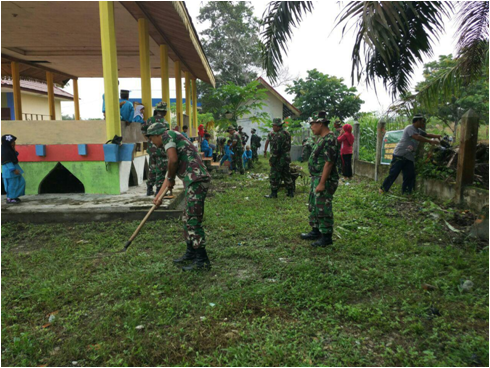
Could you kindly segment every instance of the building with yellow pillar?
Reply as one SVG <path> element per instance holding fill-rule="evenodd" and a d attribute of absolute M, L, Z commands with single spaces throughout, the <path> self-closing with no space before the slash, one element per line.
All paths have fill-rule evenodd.
<path fill-rule="evenodd" d="M 47 183 L 57 178 L 68 177 L 74 184 L 63 189 L 64 193 L 75 192 L 116 194 L 124 192 L 131 186 L 142 182 L 148 164 L 144 146 L 145 138 L 141 135 L 139 123 L 120 124 L 118 80 L 122 78 L 141 78 L 143 105 L 152 105 L 151 78 L 162 78 L 162 98 L 170 105 L 169 78 L 178 80 L 187 75 L 215 86 L 214 76 L 202 48 L 188 12 L 183 2 L 128 2 L 65 2 L 61 8 L 57 2 L 20 2 L 2 1 L 2 73 L 12 79 L 15 101 L 16 120 L 2 120 L 2 132 L 16 135 L 20 160 L 25 173 L 27 194 L 48 193 L 52 190 Z M 82 113 L 78 105 L 78 78 L 104 77 L 105 120 L 79 120 Z M 48 107 L 50 120 L 22 120 L 23 107 L 20 95 L 20 78 L 45 82 L 48 87 Z M 55 89 L 72 80 L 76 98 L 75 113 L 77 121 L 61 121 L 52 104 L 56 99 Z M 122 146 L 104 143 L 116 135 L 122 136 Z M 183 121 L 182 95 L 181 91 L 176 103 L 180 108 L 180 125 Z M 50 22 L 46 22 L 45 14 L 50 14 Z M 151 107 L 145 111 L 150 115 Z M 61 26 L 65 32 L 58 32 Z"/>

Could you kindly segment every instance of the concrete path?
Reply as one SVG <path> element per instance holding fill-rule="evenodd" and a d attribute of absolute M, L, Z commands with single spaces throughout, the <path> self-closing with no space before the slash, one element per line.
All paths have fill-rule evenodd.
<path fill-rule="evenodd" d="M 11 221 L 16 222 L 48 223 L 69 222 L 82 222 L 124 220 L 142 220 L 153 204 L 152 201 L 153 197 L 146 196 L 146 186 L 144 182 L 141 186 L 129 188 L 128 192 L 120 195 L 85 194 L 54 194 L 28 195 L 21 197 L 22 202 L 18 204 L 6 204 L 6 196 L 2 194 L 2 203 L 1 207 L 2 223 Z M 149 221 L 181 216 L 182 210 L 176 209 L 183 198 L 183 183 L 177 178 L 173 193 L 173 198 L 164 200 L 162 206 L 150 216 Z"/>

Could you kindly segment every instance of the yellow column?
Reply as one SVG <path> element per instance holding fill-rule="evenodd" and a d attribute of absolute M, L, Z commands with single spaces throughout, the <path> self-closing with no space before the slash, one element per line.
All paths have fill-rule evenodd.
<path fill-rule="evenodd" d="M 78 83 L 78 79 L 76 77 L 74 80 L 73 78 L 73 83 L 74 101 L 74 105 L 75 115 L 74 119 L 77 120 L 81 120 L 80 116 L 79 99 Z"/>
<path fill-rule="evenodd" d="M 197 89 L 196 80 L 195 77 L 192 81 L 192 106 L 193 110 L 192 119 L 193 125 L 195 129 L 195 135 L 197 136 L 198 127 L 197 110 Z"/>
<path fill-rule="evenodd" d="M 13 83 L 14 110 L 15 120 L 23 120 L 22 111 L 21 97 L 20 82 L 20 77 L 19 66 L 17 62 L 11 62 L 11 71 Z"/>
<path fill-rule="evenodd" d="M 121 136 L 121 130 L 120 111 L 118 93 L 118 78 L 117 55 L 114 19 L 114 3 L 110 1 L 99 1 L 101 40 L 103 71 L 104 82 L 105 100 L 106 130 L 108 140 L 113 138 L 116 135 Z"/>
<path fill-rule="evenodd" d="M 53 73 L 51 72 L 46 72 L 46 76 L 48 95 L 48 102 L 50 119 L 52 120 L 56 120 L 56 113 L 55 109 L 54 92 Z"/>
<path fill-rule="evenodd" d="M 181 67 L 180 60 L 179 62 L 178 60 L 174 62 L 175 77 L 176 87 L 176 105 L 177 121 L 177 125 L 182 128 L 183 124 L 183 117 L 182 94 L 182 88 L 181 71 Z"/>
<path fill-rule="evenodd" d="M 161 72 L 162 94 L 162 101 L 166 102 L 168 110 L 166 116 L 167 123 L 170 124 L 171 122 L 170 98 L 169 85 L 169 79 L 168 56 L 168 50 L 167 45 L 160 45 L 160 60 Z"/>
<path fill-rule="evenodd" d="M 148 23 L 145 18 L 138 19 L 139 41 L 140 74 L 141 82 L 142 103 L 145 107 L 145 119 L 148 119 L 152 114 L 151 81 L 150 58 L 149 42 Z"/>
<path fill-rule="evenodd" d="M 188 118 L 189 124 L 190 126 L 192 121 L 191 118 L 191 91 L 190 78 L 190 74 L 189 72 L 185 72 L 185 97 L 186 101 L 185 106 L 185 111 Z"/>

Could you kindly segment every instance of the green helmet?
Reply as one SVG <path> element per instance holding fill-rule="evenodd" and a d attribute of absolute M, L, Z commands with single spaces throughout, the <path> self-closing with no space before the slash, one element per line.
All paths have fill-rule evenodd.
<path fill-rule="evenodd" d="M 162 101 L 163 102 L 159 102 L 156 106 L 154 110 L 157 111 L 163 111 L 167 112 L 167 103 Z"/>
<path fill-rule="evenodd" d="M 147 130 L 146 133 L 147 136 L 154 136 L 163 134 L 166 130 L 163 124 L 159 123 L 154 123 L 150 125 Z"/>
<path fill-rule="evenodd" d="M 285 123 L 281 121 L 283 120 L 280 118 L 274 118 L 273 121 L 272 125 L 275 126 L 283 126 L 281 125 Z"/>

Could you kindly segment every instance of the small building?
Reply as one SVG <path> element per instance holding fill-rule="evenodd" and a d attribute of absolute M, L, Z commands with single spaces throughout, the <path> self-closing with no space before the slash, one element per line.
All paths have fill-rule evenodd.
<path fill-rule="evenodd" d="M 196 80 L 215 86 L 214 76 L 184 2 L 178 1 L 126 1 L 122 2 L 104 1 L 76 1 L 58 2 L 48 1 L 26 2 L 2 1 L 1 65 L 2 77 L 12 80 L 14 114 L 11 119 L 2 121 L 2 132 L 17 136 L 17 149 L 26 181 L 26 194 L 64 193 L 119 194 L 128 190 L 129 186 L 142 184 L 148 169 L 148 156 L 146 152 L 146 139 L 141 133 L 141 124 L 120 122 L 118 78 L 141 78 L 141 100 L 145 106 L 152 106 L 151 78 L 161 78 L 161 100 L 170 104 L 170 78 L 175 78 L 177 124 L 181 126 L 188 121 L 190 136 L 197 136 L 197 95 Z M 78 78 L 97 78 L 104 77 L 105 120 L 81 120 L 78 99 Z M 35 80 L 46 84 L 48 97 L 45 105 L 49 112 L 49 118 L 24 116 L 31 109 L 25 105 L 21 80 Z M 73 85 L 75 120 L 61 120 L 61 113 L 56 112 L 56 90 L 70 81 Z M 106 144 L 116 136 L 122 137 L 122 144 Z M 145 119 L 152 115 L 151 109 L 145 109 Z M 183 97 L 189 102 L 183 109 Z M 166 119 L 170 122 L 171 114 L 167 113 Z"/>
<path fill-rule="evenodd" d="M 300 116 L 300 111 L 289 102 L 268 83 L 261 77 L 257 79 L 260 83 L 260 88 L 264 88 L 266 91 L 267 98 L 264 102 L 265 106 L 264 105 L 260 111 L 253 112 L 253 114 L 260 112 L 264 112 L 268 114 L 271 120 L 277 118 L 285 119 L 291 116 Z M 257 134 L 263 138 L 261 148 L 259 149 L 259 153 L 263 152 L 265 143 L 266 135 L 259 130 L 260 123 L 253 123 L 250 118 L 251 115 L 246 115 L 237 120 L 237 124 L 242 126 L 245 133 L 251 136 L 251 129 L 254 128 L 257 130 Z M 250 140 L 246 143 L 249 144 Z"/>
<path fill-rule="evenodd" d="M 22 115 L 22 120 L 50 120 L 50 115 L 48 103 L 48 88 L 47 84 L 39 81 L 31 80 L 20 80 L 21 99 L 23 108 Z M 1 79 L 1 120 L 16 120 L 14 108 L 13 83 L 12 79 Z M 74 101 L 73 95 L 54 85 L 54 101 L 56 118 L 61 120 L 61 101 Z"/>

